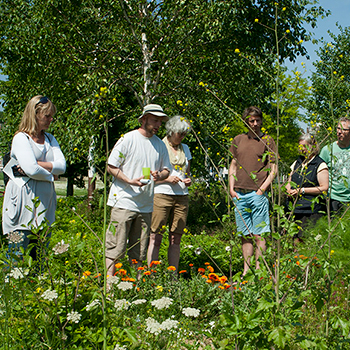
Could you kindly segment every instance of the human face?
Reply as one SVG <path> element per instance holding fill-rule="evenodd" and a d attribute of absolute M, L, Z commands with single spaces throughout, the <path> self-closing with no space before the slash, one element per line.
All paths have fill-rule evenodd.
<path fill-rule="evenodd" d="M 43 111 L 40 111 L 37 115 L 36 117 L 37 121 L 37 131 L 39 132 L 44 131 L 48 129 L 50 125 L 53 120 L 53 115 L 47 112 L 48 113 L 44 113 Z"/>
<path fill-rule="evenodd" d="M 338 124 L 337 128 L 337 132 L 338 144 L 343 145 L 346 147 L 350 144 L 350 123 L 346 121 L 342 121 Z"/>
<path fill-rule="evenodd" d="M 302 155 L 307 156 L 311 153 L 312 146 L 306 141 L 305 140 L 301 140 L 300 142 L 299 140 L 299 151 Z"/>
<path fill-rule="evenodd" d="M 256 134 L 259 136 L 262 124 L 262 118 L 259 116 L 249 116 L 249 118 L 247 120 L 249 127 L 250 131 L 254 134 Z"/>
<path fill-rule="evenodd" d="M 150 137 L 156 134 L 157 134 L 158 131 L 162 123 L 163 119 L 163 117 L 159 117 L 151 114 L 148 114 L 143 117 L 142 130 L 143 128 L 145 132 L 147 137 Z"/>
<path fill-rule="evenodd" d="M 182 141 L 186 135 L 187 133 L 183 132 L 185 133 L 176 133 L 172 134 L 169 138 L 169 142 L 170 141 L 172 145 L 176 146 L 180 145 Z"/>

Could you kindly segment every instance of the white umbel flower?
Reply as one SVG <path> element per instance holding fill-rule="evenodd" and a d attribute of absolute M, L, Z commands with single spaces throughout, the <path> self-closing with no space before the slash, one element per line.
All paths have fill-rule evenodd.
<path fill-rule="evenodd" d="M 63 239 L 62 241 L 57 243 L 53 248 L 52 250 L 53 250 L 55 255 L 59 255 L 64 253 L 68 251 L 69 245 L 70 244 L 65 244 Z"/>
<path fill-rule="evenodd" d="M 190 317 L 198 317 L 200 313 L 200 310 L 195 308 L 191 308 L 190 307 L 186 308 L 183 308 L 182 312 L 185 316 Z"/>
<path fill-rule="evenodd" d="M 93 300 L 90 304 L 89 302 L 86 306 L 86 310 L 88 311 L 92 310 L 95 306 L 100 305 L 100 301 L 97 299 Z"/>
<path fill-rule="evenodd" d="M 57 299 L 58 295 L 56 291 L 57 290 L 51 290 L 49 289 L 42 293 L 41 297 L 46 300 L 53 301 L 55 299 Z"/>
<path fill-rule="evenodd" d="M 153 334 L 157 335 L 162 331 L 161 326 L 161 324 L 154 319 L 150 317 L 149 317 L 145 320 L 146 324 L 146 331 Z"/>
<path fill-rule="evenodd" d="M 129 290 L 133 288 L 133 283 L 129 282 L 128 282 L 122 281 L 124 282 L 120 282 L 117 286 L 117 288 L 124 291 Z"/>
<path fill-rule="evenodd" d="M 16 267 L 14 268 L 13 268 L 9 274 L 9 276 L 15 278 L 13 279 L 18 279 L 22 278 L 27 275 L 28 275 L 29 271 L 27 270 L 23 270 L 22 268 L 18 268 Z"/>
<path fill-rule="evenodd" d="M 132 304 L 137 305 L 143 304 L 147 302 L 147 300 L 145 299 L 138 299 L 134 301 L 133 300 Z"/>
<path fill-rule="evenodd" d="M 163 330 L 167 330 L 176 329 L 178 326 L 179 322 L 175 320 L 170 319 L 166 319 L 163 323 L 162 321 L 161 328 Z"/>
<path fill-rule="evenodd" d="M 127 310 L 129 307 L 130 303 L 125 299 L 117 299 L 115 302 L 114 307 L 119 311 L 123 310 Z"/>
<path fill-rule="evenodd" d="M 22 232 L 18 231 L 13 231 L 15 232 L 9 232 L 8 237 L 9 243 L 12 244 L 16 244 L 20 243 L 24 241 L 24 234 Z"/>
<path fill-rule="evenodd" d="M 75 311 L 73 311 L 67 314 L 67 320 L 75 323 L 79 323 L 79 322 L 81 318 L 81 314 Z"/>
<path fill-rule="evenodd" d="M 173 301 L 174 300 L 168 297 L 163 297 L 160 299 L 158 299 L 151 302 L 151 304 L 157 308 L 159 310 L 166 308 L 168 308 L 172 303 Z"/>

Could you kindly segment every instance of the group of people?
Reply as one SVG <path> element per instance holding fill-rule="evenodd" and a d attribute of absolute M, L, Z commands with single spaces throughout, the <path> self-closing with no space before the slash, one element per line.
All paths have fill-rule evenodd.
<path fill-rule="evenodd" d="M 115 145 L 108 159 L 108 171 L 113 177 L 107 204 L 111 207 L 111 219 L 106 235 L 106 263 L 108 276 L 114 275 L 116 262 L 127 253 L 130 263 L 139 266 L 146 258 L 149 264 L 159 259 L 159 252 L 164 234 L 169 235 L 168 264 L 178 269 L 179 263 L 181 238 L 186 226 L 189 204 L 189 198 L 191 151 L 182 141 L 190 130 L 190 125 L 183 116 L 168 117 L 160 105 L 149 104 L 144 107 L 139 119 L 140 127 L 122 136 Z M 27 104 L 18 130 L 13 138 L 11 152 L 11 167 L 7 171 L 10 179 L 6 187 L 3 208 L 3 234 L 17 233 L 24 238 L 9 244 L 9 251 L 19 254 L 30 245 L 32 227 L 39 227 L 44 220 L 50 225 L 55 221 L 56 197 L 53 182 L 57 176 L 65 173 L 66 161 L 55 138 L 47 132 L 57 108 L 47 97 L 39 95 L 32 98 Z M 269 201 L 267 194 L 277 172 L 277 147 L 272 137 L 262 132 L 263 115 L 259 108 L 252 106 L 243 111 L 243 119 L 248 128 L 248 132 L 235 137 L 229 150 L 233 157 L 229 170 L 229 188 L 235 208 L 237 231 L 241 238 L 244 263 L 243 276 L 249 271 L 251 258 L 255 255 L 255 267 L 259 269 L 260 257 L 266 249 L 265 235 L 270 232 Z M 301 228 L 295 239 L 301 241 L 303 226 L 316 221 L 325 211 L 325 193 L 329 191 L 331 210 L 338 210 L 345 203 L 350 203 L 350 187 L 343 184 L 350 178 L 350 119 L 341 117 L 337 129 L 337 142 L 323 148 L 320 156 L 315 138 L 309 134 L 302 135 L 299 141 L 300 157 L 293 163 L 286 188 L 293 208 L 292 213 L 301 223 Z M 156 135 L 163 121 L 165 122 L 166 136 L 161 140 Z"/>

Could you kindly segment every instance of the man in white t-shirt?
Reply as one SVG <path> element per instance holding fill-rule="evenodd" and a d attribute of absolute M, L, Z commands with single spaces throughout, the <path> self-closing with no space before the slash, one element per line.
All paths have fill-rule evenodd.
<path fill-rule="evenodd" d="M 106 236 L 106 265 L 108 270 L 107 275 L 112 276 L 115 272 L 115 262 L 126 254 L 127 250 L 130 263 L 139 264 L 146 258 L 153 205 L 154 180 L 163 180 L 167 178 L 171 167 L 166 146 L 156 135 L 163 121 L 169 120 L 160 105 L 150 104 L 144 107 L 143 112 L 139 119 L 141 127 L 126 134 L 117 141 L 109 157 L 107 170 L 114 178 L 110 191 L 107 205 L 112 207 L 110 224 Z M 145 179 L 145 168 L 150 170 L 150 180 Z"/>

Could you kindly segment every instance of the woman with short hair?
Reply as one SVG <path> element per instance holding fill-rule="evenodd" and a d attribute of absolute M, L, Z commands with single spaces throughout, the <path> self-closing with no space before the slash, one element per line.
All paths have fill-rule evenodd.
<path fill-rule="evenodd" d="M 180 244 L 183 232 L 186 226 L 189 202 L 188 188 L 191 184 L 190 173 L 190 161 L 192 157 L 188 146 L 181 142 L 190 130 L 190 126 L 183 116 L 175 116 L 166 123 L 167 134 L 163 141 L 167 147 L 172 168 L 169 177 L 162 181 L 157 181 L 155 185 L 154 207 L 153 208 L 150 239 L 147 256 L 149 265 L 154 261 L 159 260 L 159 251 L 167 223 L 169 219 L 169 237 L 168 260 L 169 266 L 173 266 L 178 270 L 180 251 Z"/>
<path fill-rule="evenodd" d="M 299 147 L 300 155 L 296 161 L 291 165 L 291 173 L 286 186 L 287 192 L 291 199 L 293 206 L 293 212 L 296 220 L 301 220 L 301 228 L 295 237 L 295 243 L 302 242 L 302 231 L 308 223 L 315 223 L 324 213 L 326 209 L 324 197 L 327 192 L 329 185 L 329 172 L 326 163 L 318 156 L 319 150 L 315 137 L 312 134 L 306 133 L 299 138 Z M 316 197 L 320 198 L 316 202 Z"/>

